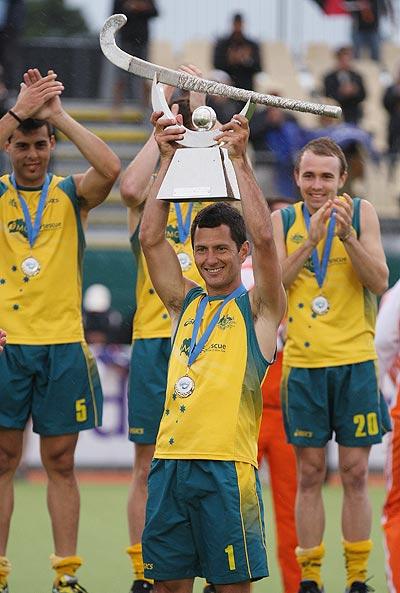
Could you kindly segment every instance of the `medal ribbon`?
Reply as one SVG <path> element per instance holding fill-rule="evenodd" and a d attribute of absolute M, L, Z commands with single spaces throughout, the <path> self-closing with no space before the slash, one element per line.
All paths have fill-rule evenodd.
<path fill-rule="evenodd" d="M 191 223 L 191 219 L 193 207 L 193 203 L 190 203 L 188 209 L 185 220 L 183 220 L 182 212 L 181 207 L 179 203 L 174 203 L 178 224 L 178 230 L 179 240 L 181 244 L 184 244 L 189 236 Z"/>
<path fill-rule="evenodd" d="M 326 239 L 321 261 L 319 259 L 317 248 L 314 248 L 312 255 L 312 260 L 316 278 L 319 288 L 322 288 L 326 276 L 329 258 L 331 251 L 335 228 L 336 219 L 333 211 L 330 217 L 328 226 Z M 309 231 L 311 217 L 307 207 L 303 203 L 303 213 L 307 231 Z"/>
<path fill-rule="evenodd" d="M 222 310 L 228 302 L 240 296 L 246 292 L 246 289 L 242 283 L 240 286 L 228 295 L 225 298 L 214 314 L 211 320 L 197 343 L 196 344 L 197 337 L 206 307 L 210 300 L 209 296 L 205 295 L 199 304 L 196 313 L 194 324 L 189 351 L 188 366 L 192 365 L 202 351 L 213 330 L 219 321 Z"/>
<path fill-rule="evenodd" d="M 14 174 L 12 174 L 9 179 L 17 193 L 23 212 L 29 243 L 32 248 L 39 234 L 44 209 L 47 198 L 50 181 L 49 175 L 47 173 L 41 192 L 38 207 L 33 225 L 30 215 L 28 206 L 25 200 L 18 190 Z"/>

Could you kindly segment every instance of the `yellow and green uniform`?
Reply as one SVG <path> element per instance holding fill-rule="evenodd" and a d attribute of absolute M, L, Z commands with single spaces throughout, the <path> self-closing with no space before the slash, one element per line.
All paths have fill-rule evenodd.
<path fill-rule="evenodd" d="M 84 342 L 81 311 L 82 260 L 85 243 L 79 211 L 79 202 L 73 178 L 50 175 L 50 183 L 38 235 L 32 247 L 29 241 L 24 215 L 18 195 L 23 197 L 28 207 L 31 220 L 35 219 L 42 188 L 18 188 L 18 193 L 11 183 L 10 176 L 6 175 L 0 178 L 0 218 L 4 227 L 0 237 L 0 326 L 7 331 L 8 341 L 7 349 L 0 361 L 0 427 L 23 429 L 32 407 L 33 429 L 42 434 L 65 434 L 92 427 L 101 422 L 101 389 L 95 364 Z M 28 275 L 23 268 L 24 261 L 33 257 L 41 267 L 36 275 Z"/>
<path fill-rule="evenodd" d="M 199 287 L 190 290 L 185 300 L 173 343 L 169 367 L 165 407 L 157 439 L 154 459 L 149 479 L 148 501 L 145 530 L 143 536 L 143 555 L 148 579 L 165 580 L 203 576 L 210 582 L 217 584 L 256 580 L 268 575 L 263 524 L 263 512 L 257 473 L 257 441 L 262 409 L 261 385 L 269 364 L 262 355 L 256 337 L 248 292 L 226 303 L 218 322 L 197 358 L 188 370 L 189 348 L 197 306 L 206 293 Z M 177 380 L 188 373 L 195 384 L 194 392 L 187 398 L 177 396 L 174 386 Z M 220 297 L 210 297 L 199 329 L 199 337 L 222 302 Z"/>
<path fill-rule="evenodd" d="M 287 336 L 283 360 L 282 402 L 288 439 L 299 446 L 323 446 L 331 437 L 334 429 L 338 443 L 347 446 L 364 446 L 380 441 L 383 408 L 377 384 L 375 365 L 374 331 L 376 312 L 376 297 L 360 282 L 344 245 L 335 234 L 328 262 L 326 275 L 321 289 L 318 285 L 312 258 L 307 259 L 295 280 L 288 289 L 288 317 Z M 300 202 L 281 211 L 287 254 L 289 258 L 307 239 L 308 233 L 303 213 L 303 203 Z M 313 299 L 321 295 L 329 301 L 329 310 L 322 316 L 312 310 Z M 358 237 L 360 232 L 360 199 L 354 199 L 353 227 Z M 325 239 L 317 245 L 318 257 L 321 262 Z"/>
<path fill-rule="evenodd" d="M 78 201 L 72 177 L 63 178 L 52 175 L 39 233 L 32 249 L 28 241 L 26 225 L 20 202 L 8 175 L 0 177 L 0 218 L 4 229 L 0 236 L 0 324 L 7 332 L 8 344 L 19 344 L 42 345 L 81 342 L 83 338 L 81 310 L 82 270 L 82 260 L 85 242 L 80 219 Z M 28 204 L 31 220 L 35 217 L 41 190 L 30 190 L 19 187 L 19 192 Z M 28 277 L 22 270 L 22 262 L 33 255 L 38 260 L 41 270 L 36 276 Z"/>
<path fill-rule="evenodd" d="M 154 444 L 164 406 L 168 363 L 171 347 L 171 322 L 167 311 L 152 285 L 144 255 L 140 247 L 138 227 L 130 239 L 136 266 L 136 279 L 135 296 L 136 308 L 133 326 L 133 343 L 128 398 L 129 439 L 140 444 Z M 178 220 L 175 207 L 171 203 L 165 235 L 177 254 L 190 265 L 182 267 L 183 275 L 199 284 L 203 282 L 195 264 L 190 236 L 182 244 L 179 237 Z M 209 203 L 195 202 L 192 209 L 191 222 L 198 212 Z M 180 206 L 184 221 L 188 212 L 189 204 L 183 202 Z"/>
<path fill-rule="evenodd" d="M 223 309 L 220 319 L 204 349 L 190 368 L 189 375 L 194 381 L 196 386 L 194 393 L 184 400 L 175 395 L 174 386 L 177 380 L 187 373 L 188 353 L 195 315 L 200 299 L 204 293 L 199 287 L 188 294 L 190 301 L 184 310 L 174 338 L 168 374 L 165 408 L 156 444 L 155 458 L 174 459 L 206 459 L 238 461 L 252 464 L 257 468 L 257 443 L 263 405 L 261 387 L 268 365 L 260 352 L 254 331 L 248 293 L 229 302 Z M 200 327 L 199 335 L 203 334 L 205 328 L 221 303 L 221 298 L 211 297 Z"/>

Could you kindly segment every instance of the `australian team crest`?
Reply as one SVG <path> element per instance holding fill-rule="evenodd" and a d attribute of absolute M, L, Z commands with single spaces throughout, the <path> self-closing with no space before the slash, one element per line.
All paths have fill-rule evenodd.
<path fill-rule="evenodd" d="M 236 323 L 234 317 L 233 317 L 229 315 L 223 315 L 218 322 L 218 327 L 219 327 L 223 330 L 228 329 L 234 327 Z"/>
<path fill-rule="evenodd" d="M 304 240 L 304 236 L 299 233 L 294 233 L 290 238 L 290 240 L 296 244 L 299 244 L 303 242 Z"/>

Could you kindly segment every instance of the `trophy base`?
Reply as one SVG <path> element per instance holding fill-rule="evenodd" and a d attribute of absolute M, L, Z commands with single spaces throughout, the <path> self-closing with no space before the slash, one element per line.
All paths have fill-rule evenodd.
<path fill-rule="evenodd" d="M 227 150 L 216 146 L 202 148 L 183 148 L 177 149 L 156 198 L 170 202 L 209 201 L 217 201 L 240 200 L 239 190 L 233 166 L 229 158 Z"/>

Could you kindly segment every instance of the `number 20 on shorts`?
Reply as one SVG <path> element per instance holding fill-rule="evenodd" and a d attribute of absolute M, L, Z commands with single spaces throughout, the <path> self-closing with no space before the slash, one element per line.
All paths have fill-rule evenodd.
<path fill-rule="evenodd" d="M 375 412 L 371 412 L 365 415 L 363 414 L 358 414 L 353 417 L 353 421 L 357 427 L 355 431 L 355 437 L 360 437 L 373 436 L 378 434 L 379 430 L 377 415 Z"/>

